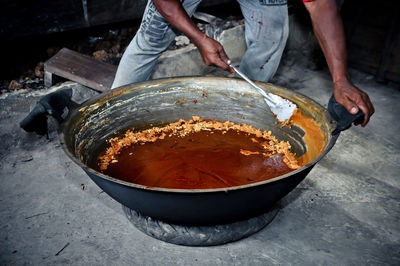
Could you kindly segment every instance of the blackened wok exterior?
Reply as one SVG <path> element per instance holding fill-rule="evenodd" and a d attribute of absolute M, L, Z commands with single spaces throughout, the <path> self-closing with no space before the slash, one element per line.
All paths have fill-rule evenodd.
<path fill-rule="evenodd" d="M 293 189 L 303 180 L 313 167 L 334 145 L 337 135 L 331 135 L 335 128 L 335 122 L 331 120 L 327 110 L 306 96 L 269 84 L 260 84 L 264 89 L 293 101 L 303 113 L 320 126 L 322 140 L 320 151 L 311 153 L 313 143 L 306 143 L 303 136 L 308 133 L 302 127 L 295 124 L 290 128 L 279 125 L 259 94 L 244 81 L 231 78 L 201 77 L 156 80 L 125 86 L 97 96 L 70 113 L 59 129 L 60 140 L 63 148 L 73 161 L 79 165 L 101 189 L 120 203 L 144 215 L 171 223 L 204 225 L 228 223 L 252 217 L 264 212 Z M 268 180 L 248 185 L 219 189 L 186 190 L 157 188 L 151 188 L 115 179 L 95 170 L 96 156 L 105 145 L 107 139 L 114 137 L 116 131 L 121 132 L 132 127 L 139 129 L 177 121 L 182 118 L 190 120 L 193 115 L 238 123 L 245 123 L 264 130 L 270 130 L 278 139 L 289 141 L 294 152 L 299 156 L 308 154 L 308 161 L 303 167 L 284 175 Z"/>

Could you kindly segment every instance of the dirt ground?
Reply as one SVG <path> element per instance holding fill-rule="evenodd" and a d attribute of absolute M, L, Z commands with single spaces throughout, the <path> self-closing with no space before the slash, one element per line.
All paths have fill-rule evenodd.
<path fill-rule="evenodd" d="M 97 93 L 74 82 L 67 82 L 49 89 L 31 91 L 20 94 L 13 93 L 0 95 L 0 154 L 0 261 L 0 265 L 69 265 L 73 264 L 92 265 L 399 265 L 400 231 L 399 223 L 400 213 L 399 205 L 400 139 L 398 118 L 400 94 L 395 84 L 384 85 L 375 82 L 373 76 L 351 69 L 350 73 L 355 84 L 369 94 L 377 111 L 366 128 L 354 127 L 342 133 L 332 150 L 316 165 L 303 182 L 279 203 L 280 210 L 272 222 L 260 232 L 240 241 L 221 246 L 197 248 L 168 244 L 146 235 L 134 227 L 125 216 L 120 205 L 93 183 L 80 167 L 68 158 L 59 143 L 56 130 L 52 127 L 48 139 L 24 132 L 18 124 L 28 113 L 32 104 L 48 93 L 63 88 L 72 88 L 82 101 Z M 284 59 L 273 82 L 303 94 L 326 106 L 332 91 L 331 77 L 327 71 L 312 71 L 307 69 L 304 56 L 290 52 Z"/>

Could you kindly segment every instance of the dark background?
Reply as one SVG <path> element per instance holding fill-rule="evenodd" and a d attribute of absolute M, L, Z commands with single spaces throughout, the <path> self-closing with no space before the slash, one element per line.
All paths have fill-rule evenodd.
<path fill-rule="evenodd" d="M 24 76 L 34 76 L 34 70 L 38 63 L 45 61 L 63 47 L 67 47 L 85 54 L 93 55 L 94 51 L 104 49 L 114 49 L 118 53 L 123 53 L 124 48 L 133 36 L 140 22 L 147 0 L 96 0 L 39 0 L 35 1 L 23 0 L 1 0 L 0 17 L 0 37 L 2 45 L 1 54 L 4 68 L 1 72 L 0 77 L 5 87 L 10 80 L 20 78 Z M 341 9 L 341 14 L 344 22 L 347 40 L 349 64 L 353 67 L 375 75 L 377 80 L 382 82 L 389 81 L 400 82 L 400 76 L 399 1 L 393 0 L 344 0 Z M 198 10 L 213 14 L 222 18 L 232 15 L 241 16 L 239 5 L 233 0 L 204 0 Z M 311 30 L 310 18 L 300 0 L 288 0 L 290 14 L 296 16 L 298 21 Z M 114 46 L 111 41 L 119 37 L 119 47 Z M 119 58 L 114 58 L 110 63 L 117 64 Z"/>

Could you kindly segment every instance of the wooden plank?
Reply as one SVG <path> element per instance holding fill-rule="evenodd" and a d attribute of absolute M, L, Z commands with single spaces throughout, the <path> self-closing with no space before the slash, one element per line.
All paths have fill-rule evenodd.
<path fill-rule="evenodd" d="M 349 65 L 356 68 L 375 75 L 378 81 L 390 80 L 399 82 L 400 78 L 400 49 L 398 13 L 400 6 L 399 1 L 391 0 L 382 1 L 378 3 L 373 0 L 355 0 L 353 1 L 344 1 L 342 12 L 346 33 L 348 52 L 348 59 Z"/>
<path fill-rule="evenodd" d="M 90 25 L 100 25 L 108 23 L 137 19 L 141 18 L 145 9 L 147 2 L 146 0 L 120 0 L 116 1 L 104 0 L 98 0 L 94 1 L 87 1 L 87 14 Z"/>
<path fill-rule="evenodd" d="M 43 35 L 85 28 L 112 23 L 141 19 L 148 0 L 97 0 L 93 1 L 83 0 L 38 0 L 34 1 L 20 0 L 2 0 L 0 11 L 0 40 L 12 40 L 30 36 Z M 228 2 L 234 2 L 234 0 L 204 0 L 201 5 L 206 6 L 210 6 Z"/>
<path fill-rule="evenodd" d="M 375 28 L 362 25 L 358 25 L 356 29 L 353 32 L 351 40 L 347 42 L 348 48 L 348 61 L 350 65 L 355 66 L 359 68 L 372 74 L 376 74 L 376 71 L 379 65 L 379 62 L 383 48 L 384 48 L 385 32 L 381 30 Z"/>
<path fill-rule="evenodd" d="M 385 78 L 386 80 L 390 80 L 395 82 L 400 83 L 400 38 L 400 34 L 397 33 L 397 37 L 395 42 L 394 47 L 390 56 L 391 57 L 391 61 L 385 73 Z"/>
<path fill-rule="evenodd" d="M 117 68 L 116 66 L 96 60 L 90 57 L 71 50 L 66 48 L 63 48 L 55 55 L 44 63 L 44 69 L 45 73 L 60 76 L 79 83 L 83 85 L 98 91 L 106 91 L 111 87 Z M 48 84 L 50 84 L 52 79 L 53 78 L 47 76 Z"/>
<path fill-rule="evenodd" d="M 376 78 L 378 82 L 383 82 L 385 79 L 385 73 L 388 68 L 390 63 L 392 59 L 392 52 L 395 45 L 396 38 L 398 34 L 399 24 L 399 13 L 396 13 L 393 17 L 391 25 L 385 41 L 385 46 L 383 50 L 382 55 L 379 66 L 377 71 Z"/>

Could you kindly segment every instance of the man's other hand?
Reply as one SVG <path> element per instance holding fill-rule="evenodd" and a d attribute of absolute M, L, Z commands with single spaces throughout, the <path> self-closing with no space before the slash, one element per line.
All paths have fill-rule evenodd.
<path fill-rule="evenodd" d="M 369 121 L 371 117 L 375 111 L 373 105 L 370 100 L 368 95 L 353 85 L 350 81 L 346 80 L 340 80 L 335 82 L 334 83 L 334 96 L 337 102 L 342 105 L 352 114 L 357 114 L 360 109 L 364 114 L 364 120 L 361 125 L 365 127 Z"/>

